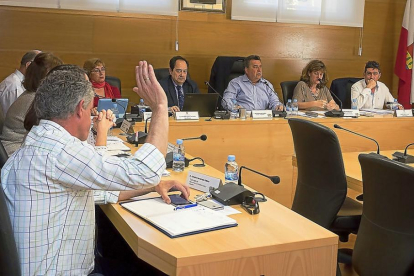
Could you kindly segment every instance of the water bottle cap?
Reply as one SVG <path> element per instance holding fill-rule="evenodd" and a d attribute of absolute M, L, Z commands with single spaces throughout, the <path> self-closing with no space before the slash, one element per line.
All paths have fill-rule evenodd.
<path fill-rule="evenodd" d="M 235 161 L 235 155 L 228 155 L 228 161 L 231 162 Z"/>
<path fill-rule="evenodd" d="M 140 99 L 140 103 L 143 103 L 144 101 L 144 99 Z"/>
<path fill-rule="evenodd" d="M 291 102 L 291 99 L 288 99 L 288 102 Z"/>
<path fill-rule="evenodd" d="M 183 140 L 181 139 L 177 139 L 176 141 L 177 145 L 182 145 L 183 144 Z"/>
<path fill-rule="evenodd" d="M 294 102 L 297 102 L 297 99 L 294 99 Z"/>
<path fill-rule="evenodd" d="M 397 102 L 397 99 L 394 99 L 394 102 Z"/>

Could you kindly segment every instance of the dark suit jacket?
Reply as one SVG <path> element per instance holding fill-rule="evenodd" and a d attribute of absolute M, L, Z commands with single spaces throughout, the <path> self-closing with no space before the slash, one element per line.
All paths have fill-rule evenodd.
<path fill-rule="evenodd" d="M 167 77 L 169 78 L 165 78 L 159 81 L 160 84 L 164 90 L 166 94 L 168 101 L 168 107 L 174 106 L 178 106 L 178 101 L 176 93 L 175 87 L 171 78 L 171 76 Z M 193 81 L 187 78 L 183 85 L 183 90 L 184 94 L 191 93 L 200 93 L 197 84 Z"/>

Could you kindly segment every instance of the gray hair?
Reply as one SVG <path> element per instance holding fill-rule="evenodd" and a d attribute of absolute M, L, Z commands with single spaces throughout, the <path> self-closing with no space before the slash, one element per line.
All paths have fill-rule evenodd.
<path fill-rule="evenodd" d="M 70 70 L 59 70 L 52 72 L 46 76 L 40 85 L 36 93 L 34 101 L 34 106 L 35 112 L 39 120 L 44 119 L 50 120 L 55 119 L 66 119 L 71 115 L 75 113 L 76 107 L 83 98 L 84 101 L 83 108 L 87 108 L 93 99 L 94 97 L 94 91 L 90 82 L 85 77 L 85 75 L 80 68 L 74 68 Z"/>

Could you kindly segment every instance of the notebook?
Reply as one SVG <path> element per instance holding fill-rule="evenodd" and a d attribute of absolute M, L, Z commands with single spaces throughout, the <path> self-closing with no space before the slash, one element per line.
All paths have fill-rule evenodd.
<path fill-rule="evenodd" d="M 128 99 L 126 98 L 112 99 L 103 98 L 105 99 L 99 99 L 97 109 L 99 113 L 102 110 L 106 110 L 110 109 L 116 112 L 114 112 L 114 113 L 117 119 L 122 118 L 120 119 L 124 118 L 128 104 Z M 118 112 L 115 111 L 117 110 Z"/>
<path fill-rule="evenodd" d="M 209 117 L 213 116 L 213 115 L 216 110 L 217 103 L 219 96 L 219 94 L 215 93 L 189 93 L 184 95 L 184 102 L 183 111 L 198 111 L 200 117 Z"/>
<path fill-rule="evenodd" d="M 199 205 L 195 207 L 185 209 L 175 210 L 173 205 L 166 204 L 160 197 L 155 198 L 145 199 L 120 203 L 121 206 L 145 220 L 150 224 L 171 238 L 175 238 L 190 235 L 211 231 L 233 227 L 238 225 L 235 220 L 221 213 Z"/>

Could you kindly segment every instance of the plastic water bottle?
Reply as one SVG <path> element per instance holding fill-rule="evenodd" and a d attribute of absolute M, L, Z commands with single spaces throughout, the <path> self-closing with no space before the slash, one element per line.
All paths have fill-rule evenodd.
<path fill-rule="evenodd" d="M 144 99 L 140 99 L 140 103 L 138 104 L 139 114 L 142 118 L 143 117 L 143 113 L 146 111 L 146 107 L 144 101 Z"/>
<path fill-rule="evenodd" d="M 357 100 L 355 97 L 353 100 L 352 98 L 351 109 L 354 110 L 358 110 L 358 107 Z"/>
<path fill-rule="evenodd" d="M 392 110 L 397 110 L 399 105 L 397 99 L 394 99 L 394 103 L 392 105 Z"/>
<path fill-rule="evenodd" d="M 288 103 L 286 105 L 286 111 L 287 115 L 292 115 L 292 100 L 290 99 L 288 99 Z"/>
<path fill-rule="evenodd" d="M 238 116 L 238 105 L 236 100 L 234 98 L 232 101 L 231 117 L 231 119 L 236 119 Z"/>
<path fill-rule="evenodd" d="M 297 99 L 294 99 L 292 105 L 292 115 L 296 115 L 294 116 L 298 115 L 298 104 Z"/>
<path fill-rule="evenodd" d="M 235 161 L 235 155 L 228 155 L 228 160 L 225 165 L 225 183 L 233 182 L 237 183 L 238 181 L 238 165 Z"/>
<path fill-rule="evenodd" d="M 173 165 L 172 167 L 173 171 L 177 172 L 181 172 L 184 170 L 185 166 L 185 150 L 182 139 L 177 139 L 175 149 L 174 147 L 173 154 Z"/>

